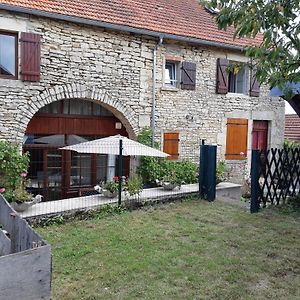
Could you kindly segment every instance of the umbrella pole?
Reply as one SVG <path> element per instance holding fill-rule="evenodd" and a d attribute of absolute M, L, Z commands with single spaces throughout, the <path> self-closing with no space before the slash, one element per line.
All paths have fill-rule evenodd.
<path fill-rule="evenodd" d="M 123 142 L 121 138 L 119 141 L 119 151 L 118 168 L 118 184 L 119 182 L 118 191 L 118 206 L 121 206 L 121 202 L 122 198 L 121 194 L 122 192 L 122 171 L 123 155 L 122 156 L 123 148 Z"/>

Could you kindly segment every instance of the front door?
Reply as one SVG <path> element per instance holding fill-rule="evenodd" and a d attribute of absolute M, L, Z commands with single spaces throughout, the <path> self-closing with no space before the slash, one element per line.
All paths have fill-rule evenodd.
<path fill-rule="evenodd" d="M 252 149 L 255 150 L 267 150 L 268 140 L 268 121 L 258 121 L 254 120 L 253 122 L 252 141 Z"/>

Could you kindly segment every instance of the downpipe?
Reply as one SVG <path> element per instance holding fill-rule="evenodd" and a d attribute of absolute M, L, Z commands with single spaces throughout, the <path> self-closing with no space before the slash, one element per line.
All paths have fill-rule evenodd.
<path fill-rule="evenodd" d="M 157 51 L 159 47 L 163 44 L 163 38 L 161 35 L 159 41 L 153 50 L 153 81 L 152 98 L 152 102 L 151 119 L 152 139 L 152 147 L 154 147 L 155 137 L 155 132 L 156 130 L 155 125 L 156 105 L 156 82 L 157 62 Z"/>

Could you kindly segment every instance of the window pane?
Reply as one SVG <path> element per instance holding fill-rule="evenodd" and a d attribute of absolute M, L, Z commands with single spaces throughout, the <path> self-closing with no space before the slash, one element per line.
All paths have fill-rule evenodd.
<path fill-rule="evenodd" d="M 0 35 L 0 74 L 7 75 L 15 76 L 15 60 L 16 62 L 15 55 L 16 57 L 15 41 L 16 37 L 15 36 L 5 35 L 1 34 L 3 35 Z"/>
<path fill-rule="evenodd" d="M 165 66 L 165 84 L 170 85 L 171 85 L 175 86 L 176 84 L 177 79 L 176 78 L 176 67 L 175 63 L 173 63 L 167 62 Z"/>
<path fill-rule="evenodd" d="M 61 102 L 59 101 L 52 103 L 45 106 L 41 108 L 39 112 L 52 114 L 56 114 L 60 113 L 60 108 Z"/>
<path fill-rule="evenodd" d="M 245 79 L 245 69 L 241 69 L 243 70 L 240 70 L 236 76 L 236 93 L 244 93 Z"/>
<path fill-rule="evenodd" d="M 91 115 L 91 109 L 92 103 L 88 101 L 84 101 L 79 99 L 75 99 L 70 101 L 70 114 L 83 115 Z"/>

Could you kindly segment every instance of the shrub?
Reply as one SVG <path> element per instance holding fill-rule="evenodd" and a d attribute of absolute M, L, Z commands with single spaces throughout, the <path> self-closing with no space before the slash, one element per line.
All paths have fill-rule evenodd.
<path fill-rule="evenodd" d="M 6 199 L 10 202 L 16 199 L 20 201 L 31 198 L 31 194 L 27 193 L 25 187 L 25 178 L 27 174 L 27 170 L 29 165 L 29 157 L 27 153 L 23 154 L 21 153 L 18 145 L 5 141 L 0 141 L 0 162 L 1 160 L 0 169 L 0 188 L 4 195 Z M 19 195 L 21 197 L 18 199 Z"/>
<path fill-rule="evenodd" d="M 125 188 L 124 188 L 126 192 L 127 193 L 131 196 L 135 195 L 139 196 L 143 189 L 143 182 L 141 177 L 137 176 L 134 176 L 127 179 Z"/>
<path fill-rule="evenodd" d="M 140 164 L 138 168 L 138 174 L 141 176 L 144 183 L 152 185 L 156 185 L 156 180 L 163 180 L 168 177 L 172 176 L 175 177 L 171 180 L 178 182 L 188 184 L 197 182 L 197 165 L 192 162 L 188 160 L 184 160 L 180 162 L 174 161 L 170 161 L 165 158 L 149 157 L 141 157 Z M 147 128 L 143 129 L 138 137 L 138 141 L 146 145 L 151 146 L 152 136 L 151 129 Z M 159 148 L 158 143 L 155 143 L 155 148 Z"/>

